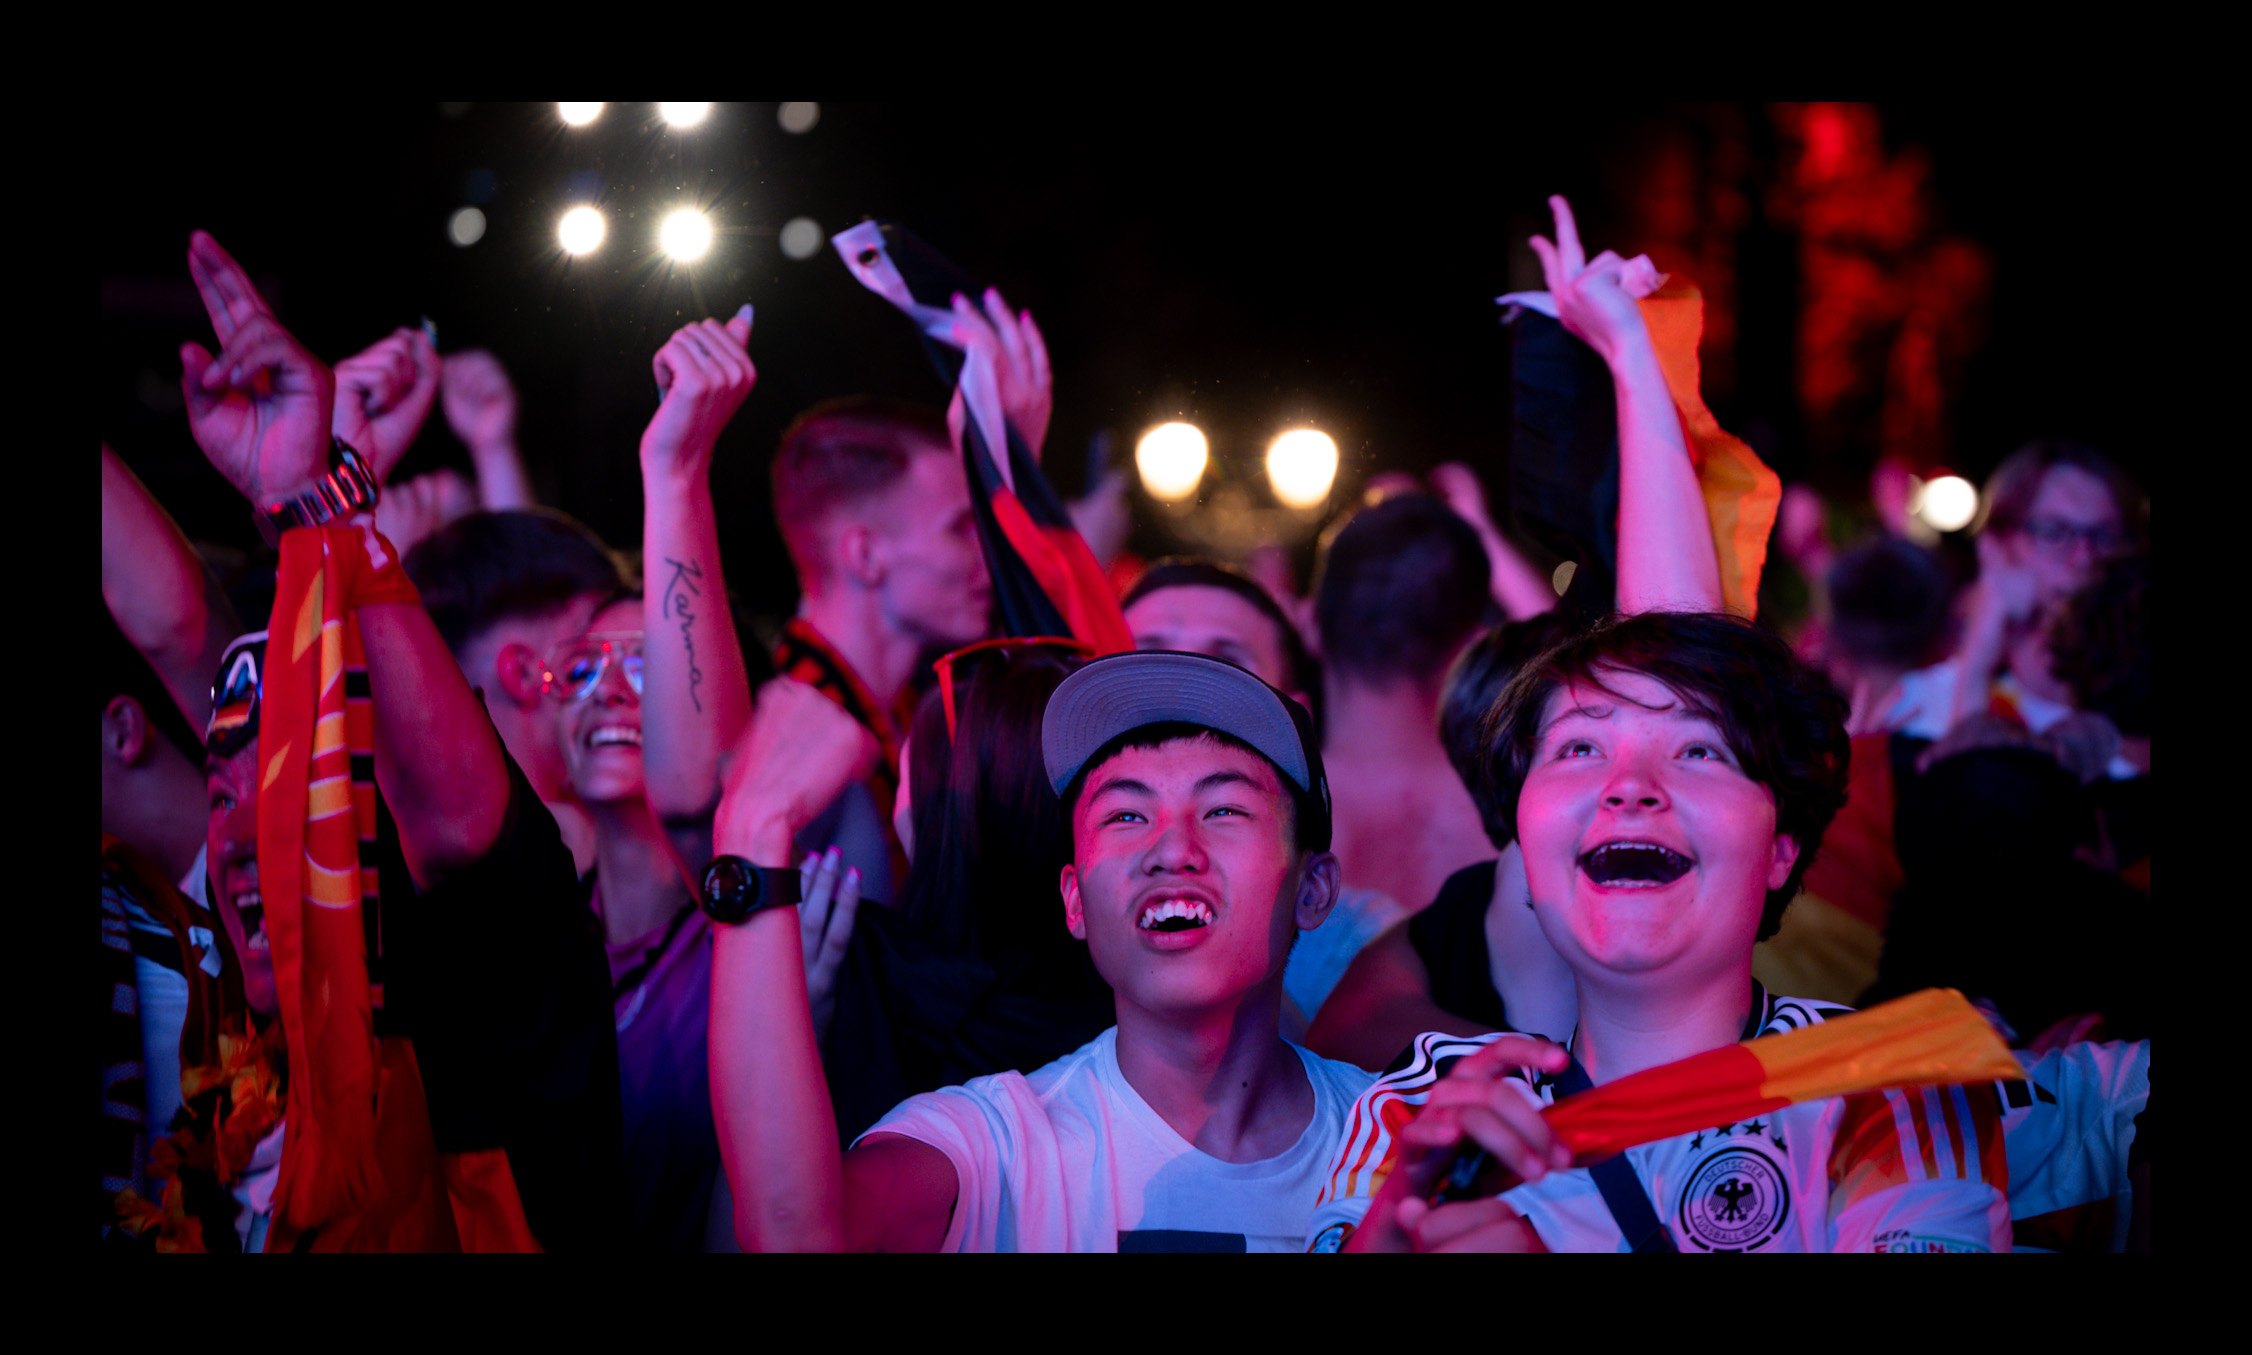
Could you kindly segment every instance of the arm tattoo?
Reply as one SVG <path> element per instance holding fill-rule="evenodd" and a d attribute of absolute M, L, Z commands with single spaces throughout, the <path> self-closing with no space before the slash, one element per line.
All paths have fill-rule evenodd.
<path fill-rule="evenodd" d="M 678 618 L 682 638 L 689 662 L 689 692 L 694 710 L 701 715 L 702 705 L 695 691 L 704 679 L 695 657 L 692 629 L 697 618 L 691 609 L 691 599 L 702 595 L 697 582 L 704 576 L 694 561 L 682 561 L 666 557 L 665 563 L 674 570 L 665 588 L 661 615 L 667 620 Z"/>

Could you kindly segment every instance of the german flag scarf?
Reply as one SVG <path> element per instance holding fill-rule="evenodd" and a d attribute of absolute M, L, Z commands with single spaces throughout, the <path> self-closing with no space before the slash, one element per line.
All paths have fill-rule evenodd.
<path fill-rule="evenodd" d="M 369 525 L 294 529 L 284 535 L 262 682 L 258 819 L 260 879 L 289 1069 L 286 1130 L 268 1251 L 309 1244 L 318 1250 L 535 1250 L 502 1152 L 437 1155 L 412 1043 L 400 1036 L 377 1037 L 374 1015 L 382 1003 L 381 986 L 370 979 L 370 957 L 382 944 L 375 854 L 374 713 L 356 609 L 382 603 L 420 604 L 393 547 Z"/>
<path fill-rule="evenodd" d="M 1115 590 L 1042 473 L 1020 430 L 1009 425 L 1002 411 L 996 375 L 985 355 L 955 343 L 951 296 L 979 294 L 975 283 L 937 252 L 896 224 L 868 220 L 831 239 L 855 278 L 915 322 L 942 377 L 959 388 L 966 412 L 962 451 L 1003 635 L 1022 637 L 1072 635 L 1102 654 L 1134 649 Z"/>

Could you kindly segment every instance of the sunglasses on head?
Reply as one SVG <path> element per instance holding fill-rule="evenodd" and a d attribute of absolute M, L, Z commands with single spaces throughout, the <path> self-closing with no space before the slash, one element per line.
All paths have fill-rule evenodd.
<path fill-rule="evenodd" d="M 643 632 L 588 633 L 560 643 L 544 662 L 541 690 L 552 699 L 566 703 L 586 699 L 594 693 L 611 663 L 622 662 L 624 677 L 637 697 L 644 692 Z"/>
<path fill-rule="evenodd" d="M 957 737 L 957 712 L 954 691 L 954 671 L 957 664 L 987 654 L 1000 653 L 1021 649 L 1043 648 L 1054 649 L 1084 657 L 1092 657 L 1095 652 L 1093 646 L 1072 637 L 1040 636 L 1036 637 L 999 637 L 973 643 L 946 654 L 934 663 L 950 743 Z"/>

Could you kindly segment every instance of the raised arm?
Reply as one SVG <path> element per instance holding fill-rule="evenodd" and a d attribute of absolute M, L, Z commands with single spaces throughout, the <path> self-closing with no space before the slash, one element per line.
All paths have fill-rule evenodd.
<path fill-rule="evenodd" d="M 888 1136 L 842 1155 L 810 1012 L 796 908 L 757 912 L 743 924 L 714 926 L 709 1052 L 712 1105 L 742 1247 L 754 1251 L 934 1250 L 943 1242 L 959 1184 L 945 1155 L 920 1142 Z M 751 724 L 729 767 L 714 827 L 716 852 L 776 868 L 787 866 L 794 834 L 879 754 L 872 738 L 856 721 L 813 689 L 785 678 L 762 687 Z"/>
<path fill-rule="evenodd" d="M 203 731 L 210 716 L 210 686 L 227 643 L 242 630 L 232 608 L 176 524 L 114 452 L 102 446 L 102 579 L 104 600 L 122 633 L 151 664 L 193 730 Z"/>
<path fill-rule="evenodd" d="M 429 618 L 419 605 L 392 603 L 361 607 L 358 613 L 373 694 L 376 779 L 397 824 L 409 869 L 424 887 L 484 855 L 499 837 L 510 794 L 505 754 L 488 718 Z M 188 260 L 223 348 L 215 359 L 197 343 L 182 346 L 183 384 L 193 434 L 213 465 L 256 506 L 284 503 L 310 490 L 327 472 L 336 382 L 332 373 L 279 325 L 240 267 L 208 234 L 194 234 Z M 371 526 L 363 535 L 371 554 L 383 549 Z"/>
<path fill-rule="evenodd" d="M 645 500 L 645 685 L 642 698 L 644 758 L 650 807 L 674 829 L 709 814 L 719 794 L 719 754 L 740 737 L 751 715 L 751 692 L 723 581 L 709 477 L 711 457 L 718 436 L 750 391 L 757 377 L 745 350 L 751 323 L 748 308 L 724 325 L 714 319 L 695 322 L 677 331 L 655 355 L 654 365 L 662 402 L 641 440 L 640 454 Z"/>
<path fill-rule="evenodd" d="M 1492 521 L 1483 487 L 1473 469 L 1458 461 L 1435 466 L 1428 476 L 1430 483 L 1450 509 L 1465 520 L 1478 535 L 1489 560 L 1492 598 L 1511 621 L 1523 621 L 1553 610 L 1558 599 L 1549 579 L 1515 548 Z"/>
<path fill-rule="evenodd" d="M 466 447 L 475 468 L 480 506 L 491 512 L 534 508 L 537 502 L 517 448 L 518 398 L 504 367 L 493 354 L 484 350 L 465 350 L 445 358 L 441 381 L 443 408 L 449 425 Z"/>
<path fill-rule="evenodd" d="M 1684 432 L 1637 299 L 1655 289 L 1660 279 L 1646 258 L 1625 261 L 1609 250 L 1588 261 L 1569 204 L 1560 196 L 1549 199 L 1556 216 L 1557 241 L 1531 237 L 1564 327 L 1596 351 L 1610 368 L 1616 390 L 1620 469 L 1616 608 L 1621 612 L 1722 610 L 1724 605 L 1718 559 L 1708 513 Z"/>

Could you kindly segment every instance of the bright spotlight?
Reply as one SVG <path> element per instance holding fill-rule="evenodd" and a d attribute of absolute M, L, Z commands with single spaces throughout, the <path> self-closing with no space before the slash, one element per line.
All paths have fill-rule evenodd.
<path fill-rule="evenodd" d="M 705 120 L 712 106 L 709 102 L 690 103 L 659 103 L 660 115 L 666 123 L 676 128 L 686 128 L 695 126 Z"/>
<path fill-rule="evenodd" d="M 558 229 L 558 238 L 564 250 L 569 254 L 582 255 L 590 253 L 602 243 L 606 232 L 606 225 L 600 213 L 591 207 L 582 206 L 569 210 L 561 219 Z"/>
<path fill-rule="evenodd" d="M 824 242 L 824 236 L 820 225 L 811 218 L 801 216 L 788 221 L 780 231 L 779 242 L 781 250 L 788 258 L 801 261 L 813 257 L 820 252 Z"/>
<path fill-rule="evenodd" d="M 1940 532 L 1952 532 L 1967 526 L 1975 515 L 1978 504 L 1978 492 L 1966 479 L 1952 475 L 1943 475 L 1923 484 L 1914 494 L 1910 505 L 1913 515 Z"/>
<path fill-rule="evenodd" d="M 1143 436 L 1136 448 L 1136 463 L 1144 488 L 1154 497 L 1164 500 L 1178 500 L 1194 493 L 1201 479 L 1208 460 L 1207 441 L 1199 429 L 1185 422 L 1170 422 L 1153 429 Z"/>
<path fill-rule="evenodd" d="M 660 228 L 660 245 L 669 256 L 683 262 L 694 261 L 707 253 L 713 241 L 713 229 L 708 218 L 702 212 L 684 208 L 667 216 Z"/>
<path fill-rule="evenodd" d="M 475 206 L 465 206 L 452 214 L 447 225 L 447 234 L 452 243 L 460 247 L 468 247 L 481 239 L 487 228 L 486 216 Z"/>
<path fill-rule="evenodd" d="M 597 119 L 606 105 L 601 102 L 563 102 L 558 105 L 561 118 L 567 124 L 574 127 L 588 125 Z"/>
<path fill-rule="evenodd" d="M 778 111 L 778 123 L 784 131 L 791 134 L 803 134 L 813 129 L 820 117 L 820 105 L 816 102 L 785 102 L 780 104 Z"/>
<path fill-rule="evenodd" d="M 1286 505 L 1297 508 L 1315 507 L 1325 500 L 1333 484 L 1338 466 L 1338 451 L 1333 439 L 1314 429 L 1299 429 L 1283 433 L 1272 443 L 1266 457 L 1266 469 L 1276 496 Z"/>

